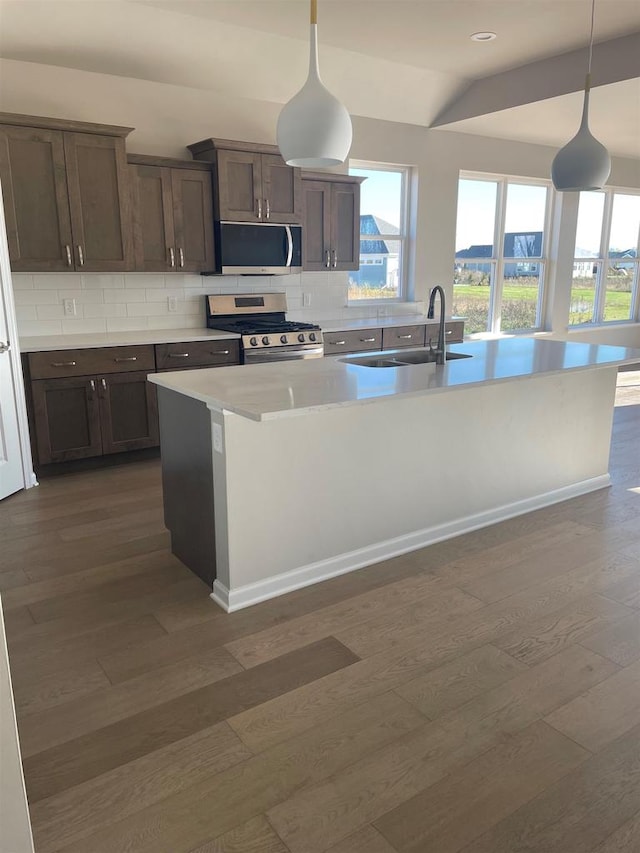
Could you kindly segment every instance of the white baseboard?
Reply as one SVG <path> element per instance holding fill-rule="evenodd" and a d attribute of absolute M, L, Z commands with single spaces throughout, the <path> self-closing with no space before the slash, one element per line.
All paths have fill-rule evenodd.
<path fill-rule="evenodd" d="M 211 598 L 227 612 L 232 612 L 287 593 L 427 546 L 520 515 L 594 491 L 608 487 L 611 482 L 609 473 L 578 483 L 443 524 L 423 529 L 334 557 L 329 558 L 250 584 L 231 590 L 217 580 L 214 581 Z"/>

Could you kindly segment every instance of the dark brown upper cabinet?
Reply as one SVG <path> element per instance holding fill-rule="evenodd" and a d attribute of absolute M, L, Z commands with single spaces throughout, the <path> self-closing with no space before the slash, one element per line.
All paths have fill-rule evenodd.
<path fill-rule="evenodd" d="M 0 114 L 0 178 L 2 182 L 11 266 L 16 271 L 92 271 L 119 272 L 133 269 L 130 198 L 124 139 L 132 129 L 126 128 L 11 114 Z"/>
<path fill-rule="evenodd" d="M 302 221 L 303 210 L 301 170 L 287 165 L 280 155 L 277 146 L 255 144 L 216 139 L 207 139 L 188 146 L 195 160 L 214 163 L 214 179 L 217 191 L 214 217 L 220 221 L 291 223 L 298 224 Z"/>
<path fill-rule="evenodd" d="M 304 215 L 303 226 L 303 269 L 309 271 L 334 270 L 357 270 L 359 266 L 360 242 L 360 184 L 364 178 L 323 173 L 304 173 L 303 180 Z"/>
<path fill-rule="evenodd" d="M 129 159 L 133 190 L 133 216 L 136 271 L 185 272 L 201 272 L 213 269 L 215 265 L 211 167 L 205 164 L 176 161 L 166 158 L 155 158 L 142 155 L 130 155 Z"/>

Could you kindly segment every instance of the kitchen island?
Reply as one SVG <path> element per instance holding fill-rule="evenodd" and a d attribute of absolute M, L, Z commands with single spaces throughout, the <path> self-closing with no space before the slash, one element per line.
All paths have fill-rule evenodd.
<path fill-rule="evenodd" d="M 150 375 L 158 388 L 165 516 L 175 555 L 213 587 L 212 598 L 228 612 L 486 525 L 609 485 L 608 464 L 617 367 L 640 362 L 639 350 L 528 338 L 506 338 L 455 345 L 455 353 L 468 355 L 439 366 L 430 363 L 370 368 L 357 356 Z M 386 362 L 394 359 L 393 351 L 377 354 Z"/>

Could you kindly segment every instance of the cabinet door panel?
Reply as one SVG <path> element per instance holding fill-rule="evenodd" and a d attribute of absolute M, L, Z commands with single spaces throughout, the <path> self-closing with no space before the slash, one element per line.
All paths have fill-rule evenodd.
<path fill-rule="evenodd" d="M 102 434 L 102 449 L 105 454 L 157 446 L 159 442 L 157 404 L 154 386 L 147 382 L 147 372 L 139 372 L 124 374 L 110 374 L 98 377 Z"/>
<path fill-rule="evenodd" d="M 219 150 L 217 154 L 219 212 L 220 219 L 224 221 L 257 221 L 258 217 L 258 200 L 262 198 L 261 154 L 257 153 L 223 150 Z"/>
<path fill-rule="evenodd" d="M 74 268 L 71 251 L 72 240 L 62 132 L 11 126 L 0 127 L 0 179 L 2 183 L 11 268 L 16 271 L 66 271 Z"/>
<path fill-rule="evenodd" d="M 180 271 L 201 272 L 215 269 L 212 191 L 211 173 L 194 170 L 182 169 L 172 169 L 171 176 L 176 242 L 176 268 Z"/>
<path fill-rule="evenodd" d="M 425 344 L 425 339 L 426 325 L 412 325 L 408 326 L 387 327 L 382 330 L 382 349 L 386 349 L 390 350 L 405 347 L 423 347 Z"/>
<path fill-rule="evenodd" d="M 125 271 L 133 268 L 132 248 L 130 236 L 131 221 L 127 164 L 123 139 L 83 133 L 66 133 L 64 137 L 66 163 L 73 236 L 77 268 L 88 271 Z"/>
<path fill-rule="evenodd" d="M 262 190 L 264 198 L 263 220 L 281 223 L 292 223 L 299 224 L 302 220 L 302 182 L 300 170 L 286 165 L 283 159 L 279 155 L 262 154 Z"/>
<path fill-rule="evenodd" d="M 171 183 L 171 170 L 161 166 L 134 165 L 129 167 L 133 192 L 133 220 L 135 263 L 136 270 L 143 271 L 174 271 L 176 262 Z"/>
<path fill-rule="evenodd" d="M 331 268 L 338 270 L 355 270 L 359 268 L 360 234 L 360 184 L 344 183 L 332 183 L 331 220 L 332 231 L 331 238 Z"/>
<path fill-rule="evenodd" d="M 32 383 L 34 421 L 39 462 L 45 464 L 102 455 L 99 407 L 95 377 L 77 377 L 75 378 L 38 380 Z"/>
<path fill-rule="evenodd" d="M 303 232 L 303 269 L 310 271 L 320 271 L 328 268 L 330 259 L 330 231 L 331 221 L 330 216 L 331 186 L 328 182 L 304 180 L 303 185 L 304 213 Z"/>

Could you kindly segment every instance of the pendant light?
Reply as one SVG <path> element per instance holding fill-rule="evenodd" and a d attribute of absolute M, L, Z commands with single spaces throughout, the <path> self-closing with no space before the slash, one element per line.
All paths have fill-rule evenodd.
<path fill-rule="evenodd" d="M 310 53 L 308 78 L 304 86 L 282 109 L 277 124 L 277 142 L 283 157 L 289 165 L 310 168 L 335 166 L 345 161 L 348 155 L 352 139 L 352 126 L 348 111 L 326 88 L 320 80 L 317 51 L 317 0 L 310 0 Z"/>
<path fill-rule="evenodd" d="M 591 67 L 593 43 L 595 0 L 592 0 L 591 27 L 589 49 L 588 70 L 586 75 L 584 100 L 581 124 L 578 133 L 556 154 L 552 166 L 552 179 L 556 190 L 563 192 L 572 192 L 602 189 L 610 174 L 611 162 L 608 151 L 591 133 L 588 126 L 589 97 L 591 84 Z"/>

